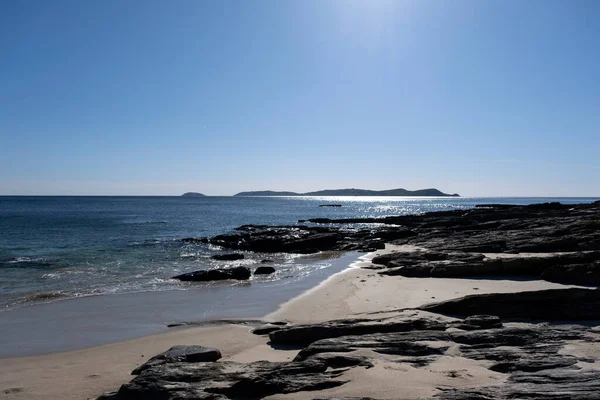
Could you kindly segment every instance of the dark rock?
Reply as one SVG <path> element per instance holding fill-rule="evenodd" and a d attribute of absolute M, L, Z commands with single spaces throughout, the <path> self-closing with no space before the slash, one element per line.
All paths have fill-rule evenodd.
<path fill-rule="evenodd" d="M 274 268 L 270 266 L 260 266 L 254 271 L 254 275 L 268 275 L 273 273 L 276 271 L 275 268 Z"/>
<path fill-rule="evenodd" d="M 297 361 L 305 360 L 313 357 L 318 354 L 331 353 L 348 353 L 362 349 L 367 349 L 372 350 L 377 353 L 401 356 L 419 357 L 443 354 L 449 346 L 440 346 L 434 347 L 427 344 L 419 343 L 421 341 L 451 341 L 450 337 L 446 332 L 434 330 L 432 331 L 423 331 L 418 330 L 413 331 L 386 333 L 378 333 L 361 335 L 345 336 L 319 340 L 312 343 L 299 352 L 295 359 Z"/>
<path fill-rule="evenodd" d="M 471 295 L 455 299 L 420 307 L 422 310 L 446 314 L 465 316 L 480 314 L 487 314 L 496 315 L 502 318 L 522 318 L 534 320 L 546 320 L 550 321 L 565 320 L 598 320 L 598 311 L 600 307 L 600 290 L 595 290 L 572 288 L 570 289 L 554 289 L 526 292 Z"/>
<path fill-rule="evenodd" d="M 457 321 L 456 323 L 452 323 L 450 326 L 460 329 L 467 330 L 489 329 L 502 327 L 502 323 L 499 317 L 495 316 L 487 315 L 476 315 L 474 316 L 470 316 L 461 321 Z"/>
<path fill-rule="evenodd" d="M 385 242 L 383 241 L 370 241 L 372 242 L 368 242 L 366 245 L 368 248 L 376 250 L 385 249 Z"/>
<path fill-rule="evenodd" d="M 319 205 L 319 207 L 342 207 L 342 205 L 340 204 L 323 204 Z"/>
<path fill-rule="evenodd" d="M 494 400 L 517 399 L 544 400 L 596 400 L 600 391 L 600 370 L 556 369 L 549 369 L 532 373 L 524 372 L 511 374 L 506 384 L 497 386 L 465 388 L 443 388 L 441 393 L 434 398 L 445 400 Z"/>
<path fill-rule="evenodd" d="M 338 368 L 354 367 L 358 366 L 367 368 L 372 368 L 374 365 L 365 357 L 353 355 L 345 355 L 326 353 L 322 353 L 311 357 L 311 360 L 322 362 L 331 368 L 337 369 Z"/>
<path fill-rule="evenodd" d="M 212 281 L 233 279 L 234 280 L 246 280 L 250 278 L 251 272 L 248 267 L 239 267 L 222 269 L 202 270 L 184 274 L 173 277 L 173 279 L 177 279 L 183 281 Z"/>
<path fill-rule="evenodd" d="M 260 261 L 262 262 L 260 263 L 274 263 L 274 261 L 269 259 L 264 259 Z"/>
<path fill-rule="evenodd" d="M 318 324 L 298 325 L 286 328 L 270 333 L 270 339 L 273 344 L 299 345 L 298 344 L 306 345 L 321 339 L 332 338 L 351 335 L 363 335 L 376 333 L 397 332 L 401 332 L 415 330 L 441 330 L 445 329 L 445 324 L 434 320 L 419 318 L 407 318 L 403 319 L 386 319 L 378 321 L 354 319 L 344 320 L 334 320 Z"/>
<path fill-rule="evenodd" d="M 229 254 L 225 254 L 213 255 L 211 258 L 215 260 L 226 261 L 230 261 L 244 259 L 244 255 L 242 254 L 235 253 L 231 253 Z"/>
<path fill-rule="evenodd" d="M 366 397 L 330 397 L 326 398 L 318 397 L 320 398 L 315 398 L 311 400 L 377 400 L 372 398 Z"/>
<path fill-rule="evenodd" d="M 148 368 L 130 382 L 121 386 L 116 395 L 111 395 L 110 400 L 127 400 L 150 399 L 170 400 L 193 399 L 257 399 L 273 395 L 327 389 L 342 385 L 345 381 L 335 380 L 342 373 L 326 372 L 328 364 L 314 360 L 303 362 L 282 363 L 263 361 L 248 363 L 241 363 L 226 361 L 215 363 L 171 363 Z"/>
<path fill-rule="evenodd" d="M 256 328 L 251 331 L 253 334 L 260 335 L 265 335 L 278 330 L 282 329 L 282 326 L 271 324 L 265 324 L 261 326 Z"/>
<path fill-rule="evenodd" d="M 340 239 L 340 235 L 336 233 L 319 233 L 317 234 L 311 235 L 305 238 L 298 239 L 285 242 L 283 246 L 284 251 L 291 252 L 297 251 L 306 252 L 314 252 L 322 250 L 331 250 Z"/>
<path fill-rule="evenodd" d="M 541 275 L 542 278 L 548 281 L 566 284 L 589 285 L 600 285 L 600 262 L 596 261 L 589 264 L 559 265 L 554 265 L 544 270 Z"/>
<path fill-rule="evenodd" d="M 167 351 L 151 358 L 144 364 L 132 371 L 132 375 L 137 375 L 149 368 L 168 363 L 184 362 L 188 363 L 207 362 L 214 362 L 221 358 L 221 352 L 217 349 L 194 345 L 180 345 L 172 347 Z"/>
<path fill-rule="evenodd" d="M 214 363 L 177 361 L 147 367 L 129 383 L 122 386 L 117 393 L 108 393 L 101 399 L 110 400 L 153 399 L 179 400 L 184 399 L 232 399 L 260 398 L 297 392 L 326 389 L 345 384 L 343 380 L 336 379 L 349 368 L 371 368 L 379 357 L 385 357 L 386 362 L 407 363 L 419 369 L 442 357 L 454 357 L 457 350 L 464 358 L 485 361 L 491 370 L 507 374 L 507 379 L 489 387 L 437 388 L 441 391 L 434 398 L 445 399 L 595 399 L 600 391 L 600 370 L 580 370 L 577 358 L 562 351 L 565 345 L 600 342 L 600 334 L 593 329 L 580 326 L 539 324 L 535 325 L 522 324 L 506 327 L 466 331 L 429 329 L 443 324 L 437 321 L 420 322 L 416 319 L 405 318 L 405 322 L 411 321 L 414 329 L 397 332 L 354 334 L 327 338 L 315 341 L 300 351 L 294 361 L 283 363 L 260 361 L 246 364 L 228 361 Z M 400 317 L 381 320 L 349 320 L 330 322 L 331 326 L 360 325 L 389 326 L 390 321 L 400 322 Z M 461 323 L 482 328 L 499 325 L 498 318 L 481 315 L 467 318 Z M 592 363 L 597 361 L 594 352 L 585 361 Z"/>

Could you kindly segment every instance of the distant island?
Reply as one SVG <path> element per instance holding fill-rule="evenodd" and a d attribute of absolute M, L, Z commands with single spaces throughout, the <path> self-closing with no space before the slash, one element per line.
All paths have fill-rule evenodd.
<path fill-rule="evenodd" d="M 187 192 L 181 195 L 183 197 L 205 197 L 205 195 L 201 193 L 195 192 Z"/>
<path fill-rule="evenodd" d="M 299 193 L 287 191 L 249 191 L 237 193 L 235 196 L 243 197 L 244 196 L 420 196 L 443 197 L 459 197 L 459 194 L 450 194 L 444 193 L 437 189 L 433 188 L 410 191 L 402 188 L 377 191 L 373 190 L 357 189 L 351 188 L 353 189 L 341 189 L 325 190 L 303 193 Z"/>

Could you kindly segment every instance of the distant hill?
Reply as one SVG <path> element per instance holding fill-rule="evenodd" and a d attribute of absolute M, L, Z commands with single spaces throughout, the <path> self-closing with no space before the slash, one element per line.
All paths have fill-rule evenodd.
<path fill-rule="evenodd" d="M 398 189 L 394 189 L 378 191 L 361 189 L 344 189 L 324 190 L 305 193 L 300 193 L 281 191 L 282 192 L 272 191 L 251 191 L 238 193 L 234 196 L 422 196 L 459 197 L 459 194 L 450 194 L 444 193 L 434 188 L 424 189 L 412 191 L 400 188 Z"/>
<path fill-rule="evenodd" d="M 205 195 L 201 193 L 195 192 L 187 192 L 183 194 L 182 193 L 182 197 L 205 197 Z"/>
<path fill-rule="evenodd" d="M 236 194 L 235 196 L 241 196 L 239 197 L 246 196 L 301 196 L 302 194 L 286 191 L 272 191 L 269 190 L 265 191 L 255 191 L 241 192 Z"/>

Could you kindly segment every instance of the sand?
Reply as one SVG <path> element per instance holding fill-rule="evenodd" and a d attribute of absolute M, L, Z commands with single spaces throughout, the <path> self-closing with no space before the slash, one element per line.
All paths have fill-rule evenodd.
<path fill-rule="evenodd" d="M 223 359 L 244 362 L 260 360 L 282 361 L 291 360 L 298 351 L 273 350 L 267 343 L 268 338 L 250 334 L 251 326 L 240 321 L 210 326 L 172 329 L 166 333 L 86 349 L 40 356 L 0 359 L 0 394 L 3 399 L 93 399 L 106 391 L 114 390 L 131 379 L 130 371 L 151 357 L 177 344 L 196 344 L 219 348 L 223 354 Z M 415 250 L 415 247 L 388 246 L 385 250 L 365 255 L 343 272 L 337 273 L 307 292 L 284 304 L 276 311 L 264 317 L 264 320 L 287 320 L 294 323 L 317 322 L 331 319 L 353 317 L 380 317 L 400 309 L 404 309 L 475 293 L 510 292 L 555 288 L 567 286 L 541 281 L 526 281 L 383 277 L 378 276 L 375 271 L 358 268 L 376 255 L 386 251 Z M 435 393 L 435 386 L 477 386 L 500 384 L 505 375 L 490 371 L 480 362 L 455 356 L 449 351 L 447 355 L 425 368 L 414 368 L 409 365 L 388 362 L 381 355 L 373 369 L 354 368 L 343 374 L 350 382 L 340 387 L 319 392 L 301 393 L 270 397 L 285 399 L 310 399 L 321 396 L 369 396 L 383 399 L 428 397 Z M 567 351 L 578 352 L 587 350 L 574 348 Z"/>

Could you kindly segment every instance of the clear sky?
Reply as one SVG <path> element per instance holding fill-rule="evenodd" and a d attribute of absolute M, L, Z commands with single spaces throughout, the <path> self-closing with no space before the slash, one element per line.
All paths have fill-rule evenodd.
<path fill-rule="evenodd" d="M 311 190 L 352 187 L 372 189 L 433 187 L 470 196 L 600 196 L 600 0 L 455 0 L 395 1 L 383 0 L 163 1 L 0 0 L 0 194 L 178 194 L 188 191 L 227 195 L 244 190 Z"/>

